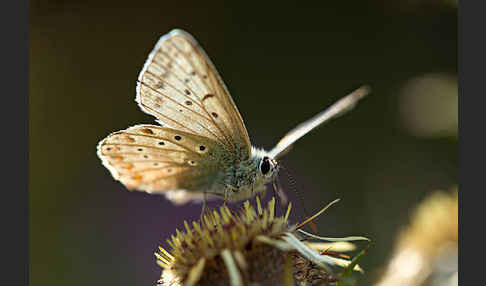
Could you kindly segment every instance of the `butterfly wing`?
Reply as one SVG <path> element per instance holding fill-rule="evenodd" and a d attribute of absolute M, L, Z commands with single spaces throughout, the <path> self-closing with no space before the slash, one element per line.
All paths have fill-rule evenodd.
<path fill-rule="evenodd" d="M 244 160 L 250 158 L 251 146 L 247 131 L 240 114 L 216 69 L 205 53 L 192 36 L 182 30 L 173 30 L 158 41 L 139 76 L 137 87 L 137 101 L 143 111 L 156 117 L 161 124 L 179 130 L 213 139 L 239 159 Z"/>
<path fill-rule="evenodd" d="M 372 90 L 367 86 L 362 86 L 350 94 L 344 97 L 325 110 L 316 115 L 310 119 L 302 123 L 287 133 L 269 153 L 272 158 L 277 158 L 285 154 L 296 141 L 315 128 L 324 123 L 351 110 L 359 100 L 368 94 Z"/>
<path fill-rule="evenodd" d="M 119 180 L 129 189 L 146 191 L 152 193 L 164 193 L 169 199 L 181 203 L 192 198 L 201 199 L 204 192 L 211 194 L 220 195 L 222 190 L 216 185 L 222 170 L 231 164 L 248 159 L 251 155 L 251 145 L 243 120 L 216 69 L 198 43 L 186 31 L 174 30 L 159 40 L 147 60 L 138 78 L 136 100 L 143 111 L 155 117 L 162 126 L 144 125 L 137 126 L 111 134 L 98 144 L 98 154 L 115 179 Z"/>
<path fill-rule="evenodd" d="M 181 203 L 190 198 L 201 198 L 203 191 L 208 191 L 208 187 L 216 181 L 222 163 L 225 159 L 226 151 L 214 140 L 201 136 L 170 128 L 152 125 L 139 125 L 111 134 L 99 143 L 98 154 L 104 164 L 110 171 L 114 178 L 120 181 L 130 190 L 139 190 L 151 193 L 164 193 L 174 201 Z"/>

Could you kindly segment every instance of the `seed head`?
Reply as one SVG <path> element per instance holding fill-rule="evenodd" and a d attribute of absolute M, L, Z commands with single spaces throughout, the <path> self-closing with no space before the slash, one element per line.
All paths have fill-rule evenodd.
<path fill-rule="evenodd" d="M 324 245 L 303 242 L 298 232 L 307 233 L 297 229 L 298 225 L 290 225 L 288 219 L 291 208 L 290 203 L 284 216 L 275 216 L 275 197 L 270 201 L 265 209 L 261 207 L 260 200 L 256 197 L 257 205 L 256 210 L 247 200 L 239 213 L 233 213 L 225 206 L 205 214 L 201 221 L 189 223 L 184 222 L 185 231 L 176 230 L 176 234 L 167 240 L 172 250 L 167 251 L 159 246 L 159 252 L 155 254 L 158 263 L 163 269 L 161 278 L 158 282 L 160 286 L 225 285 L 295 285 L 295 281 L 300 285 L 313 285 L 308 283 L 312 281 L 316 282 L 333 281 L 334 277 L 330 265 L 346 266 L 350 262 L 345 259 L 332 256 L 327 253 L 320 254 L 315 248 Z M 348 247 L 343 247 L 347 242 L 340 242 L 344 250 L 349 250 L 353 245 L 348 242 Z M 355 270 L 361 270 L 358 265 Z M 340 246 L 335 243 L 331 246 Z M 354 237 L 360 239 L 366 238 Z"/>

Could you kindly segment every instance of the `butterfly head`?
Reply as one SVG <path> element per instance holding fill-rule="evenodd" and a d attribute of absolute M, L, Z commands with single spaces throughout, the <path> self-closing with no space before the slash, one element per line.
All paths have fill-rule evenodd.
<path fill-rule="evenodd" d="M 258 148 L 252 147 L 252 159 L 254 166 L 253 170 L 254 178 L 255 185 L 259 185 L 267 183 L 273 180 L 278 173 L 279 165 L 277 161 L 266 151 L 262 149 Z"/>
<path fill-rule="evenodd" d="M 267 181 L 272 178 L 276 175 L 276 174 L 278 170 L 278 166 L 277 161 L 267 156 L 264 156 L 260 162 L 259 167 L 259 171 L 261 176 L 266 179 L 263 181 Z"/>

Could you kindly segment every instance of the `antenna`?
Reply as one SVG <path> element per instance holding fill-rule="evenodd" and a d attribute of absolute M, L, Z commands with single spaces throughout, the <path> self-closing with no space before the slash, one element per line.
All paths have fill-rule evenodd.
<path fill-rule="evenodd" d="M 296 183 L 289 171 L 282 163 L 280 160 L 279 164 L 284 171 L 285 169 L 285 174 L 286 174 L 290 184 L 291 189 L 292 189 L 297 196 L 302 208 L 303 208 L 304 214 L 307 220 L 310 217 L 306 209 L 303 197 L 296 187 Z M 317 232 L 317 228 L 314 223 L 310 220 L 309 224 L 312 229 L 316 234 Z"/>

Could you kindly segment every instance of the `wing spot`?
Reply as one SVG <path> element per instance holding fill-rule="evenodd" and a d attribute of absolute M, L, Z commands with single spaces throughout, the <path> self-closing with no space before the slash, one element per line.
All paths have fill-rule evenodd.
<path fill-rule="evenodd" d="M 199 150 L 202 151 L 203 151 L 207 148 L 205 146 L 201 145 L 200 147 L 199 145 Z"/>
<path fill-rule="evenodd" d="M 147 128 L 145 128 L 141 130 L 143 133 L 150 134 L 154 134 L 154 133 L 151 129 Z"/>
<path fill-rule="evenodd" d="M 179 112 L 183 112 L 183 110 L 181 109 L 179 109 Z"/>
<path fill-rule="evenodd" d="M 211 113 L 211 114 L 214 118 L 218 118 L 218 114 L 214 112 Z"/>
<path fill-rule="evenodd" d="M 163 82 L 159 82 L 153 86 L 157 89 L 164 89 L 164 83 Z"/>
<path fill-rule="evenodd" d="M 190 95 L 190 91 L 186 89 L 184 91 L 186 95 Z"/>
<path fill-rule="evenodd" d="M 133 164 L 131 163 L 129 163 L 123 166 L 124 169 L 131 170 L 133 168 Z"/>
<path fill-rule="evenodd" d="M 146 158 L 150 157 L 147 155 L 142 156 L 145 158 Z"/>
<path fill-rule="evenodd" d="M 143 151 L 143 149 L 141 148 L 136 149 L 139 151 Z"/>
<path fill-rule="evenodd" d="M 198 163 L 193 160 L 189 160 L 191 161 L 188 161 L 189 165 L 194 166 L 198 165 L 196 164 Z"/>
<path fill-rule="evenodd" d="M 188 100 L 184 102 L 186 103 L 185 104 L 190 106 L 191 104 L 192 106 L 192 102 Z"/>
<path fill-rule="evenodd" d="M 165 145 L 166 144 L 162 141 L 161 141 L 157 144 L 161 145 Z"/>
<path fill-rule="evenodd" d="M 126 137 L 125 135 L 125 139 L 129 142 L 133 142 L 131 143 L 135 142 L 135 139 L 127 135 Z"/>
<path fill-rule="evenodd" d="M 158 166 L 158 163 L 156 162 L 152 164 L 155 166 Z"/>
<path fill-rule="evenodd" d="M 183 138 L 181 136 L 177 135 L 173 138 L 176 140 L 179 141 Z"/>
<path fill-rule="evenodd" d="M 170 169 L 167 169 L 167 172 L 170 173 L 172 172 L 172 169 L 168 168 Z"/>
<path fill-rule="evenodd" d="M 210 98 L 214 97 L 214 95 L 212 94 L 208 94 L 204 96 L 202 100 L 203 101 L 204 101 Z"/>
<path fill-rule="evenodd" d="M 107 147 L 106 150 L 106 151 L 110 151 L 112 148 L 111 147 Z"/>
<path fill-rule="evenodd" d="M 187 83 L 189 82 L 189 79 L 187 78 L 185 78 L 184 82 Z"/>
<path fill-rule="evenodd" d="M 207 75 L 203 75 L 203 78 L 206 79 L 209 77 Z"/>
<path fill-rule="evenodd" d="M 123 160 L 123 157 L 121 156 L 120 156 L 113 157 L 116 159 L 114 160 L 121 161 Z"/>
<path fill-rule="evenodd" d="M 132 175 L 132 179 L 138 181 L 142 180 L 142 175 L 138 174 L 137 174 L 133 176 Z"/>
<path fill-rule="evenodd" d="M 193 70 L 190 74 L 193 76 L 197 75 L 196 74 L 195 70 L 194 72 Z"/>

